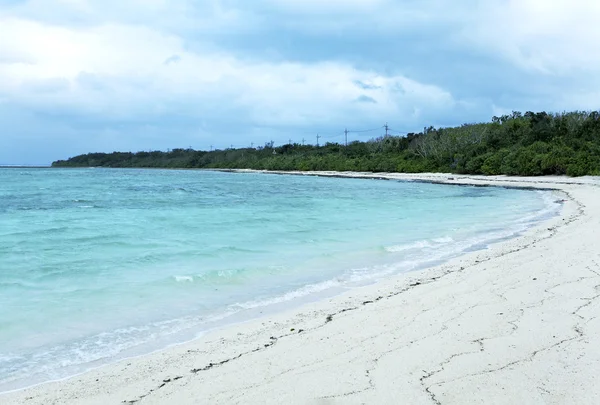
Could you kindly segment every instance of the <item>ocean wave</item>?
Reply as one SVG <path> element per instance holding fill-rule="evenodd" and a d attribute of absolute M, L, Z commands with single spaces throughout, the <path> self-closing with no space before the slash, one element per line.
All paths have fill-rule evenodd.
<path fill-rule="evenodd" d="M 0 289 L 7 288 L 18 288 L 23 289 L 34 290 L 38 288 L 38 286 L 34 283 L 17 280 L 13 281 L 0 281 Z"/>
<path fill-rule="evenodd" d="M 450 243 L 454 241 L 453 237 L 445 236 L 445 237 L 423 240 L 418 241 L 409 243 L 390 246 L 384 248 L 387 252 L 392 253 L 397 253 L 412 250 L 431 248 L 437 247 L 440 245 Z"/>
<path fill-rule="evenodd" d="M 276 304 L 287 302 L 331 289 L 336 287 L 340 287 L 344 282 L 340 279 L 333 279 L 322 282 L 308 285 L 274 297 L 248 301 L 243 303 L 237 303 L 230 306 L 230 308 L 237 309 L 252 309 L 260 307 L 265 307 Z"/>
<path fill-rule="evenodd" d="M 15 209 L 18 211 L 46 211 L 50 210 L 50 208 L 42 207 L 26 207 L 22 206 Z"/>
<path fill-rule="evenodd" d="M 111 360 L 137 355 L 136 348 L 147 345 L 151 346 L 141 352 L 148 352 L 163 347 L 151 345 L 155 342 L 165 339 L 173 344 L 186 341 L 199 336 L 198 328 L 220 321 L 232 315 L 233 311 L 224 311 L 220 313 L 185 317 L 170 320 L 154 322 L 142 325 L 121 328 L 90 335 L 86 337 L 65 343 L 47 346 L 33 353 L 23 353 L 6 351 L 0 354 L 0 387 L 14 384 L 18 388 L 29 385 L 35 380 L 44 381 L 55 380 L 67 377 L 103 364 Z"/>
<path fill-rule="evenodd" d="M 195 274 L 177 274 L 169 277 L 170 282 L 174 281 L 178 283 L 197 283 L 201 285 L 208 286 L 235 284 L 243 283 L 245 279 L 250 279 L 256 276 L 264 275 L 268 273 L 277 273 L 286 269 L 282 266 L 266 266 L 264 267 L 236 267 L 221 269 L 216 269 L 208 270 Z"/>
<path fill-rule="evenodd" d="M 174 278 L 176 282 L 194 282 L 194 277 L 192 276 L 182 276 L 176 275 L 172 277 Z"/>
<path fill-rule="evenodd" d="M 269 253 L 265 250 L 245 248 L 229 245 L 227 246 L 223 246 L 217 249 L 216 248 L 216 252 L 230 253 L 230 252 L 249 253 Z"/>
<path fill-rule="evenodd" d="M 407 244 L 389 246 L 384 248 L 387 252 L 394 253 L 396 253 L 414 249 L 421 249 L 430 247 L 434 246 L 427 240 L 421 240 L 423 241 L 419 241 Z"/>

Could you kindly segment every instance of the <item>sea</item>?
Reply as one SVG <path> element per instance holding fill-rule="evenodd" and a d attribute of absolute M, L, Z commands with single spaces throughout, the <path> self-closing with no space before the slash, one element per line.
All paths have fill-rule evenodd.
<path fill-rule="evenodd" d="M 559 213 L 560 206 L 552 192 L 491 187 L 453 186 L 415 182 L 189 170 L 105 169 L 0 168 L 0 392 L 67 377 L 127 357 L 137 356 L 197 338 L 208 330 L 330 296 L 404 272 L 417 271 L 473 250 L 487 249 L 491 243 L 510 238 Z"/>

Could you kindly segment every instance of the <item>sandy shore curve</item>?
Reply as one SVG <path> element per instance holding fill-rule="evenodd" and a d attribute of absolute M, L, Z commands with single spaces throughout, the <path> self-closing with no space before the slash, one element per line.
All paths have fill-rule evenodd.
<path fill-rule="evenodd" d="M 490 249 L 469 253 L 434 268 L 394 276 L 373 285 L 356 288 L 336 297 L 207 333 L 200 339 L 155 353 L 109 365 L 63 381 L 49 383 L 0 396 L 1 404 L 105 404 L 429 404 L 600 404 L 600 217 L 600 178 L 469 176 L 441 174 L 388 174 L 316 172 L 301 175 L 337 176 L 438 182 L 448 184 L 488 185 L 559 190 L 565 198 L 561 215 L 545 222 L 516 238 L 493 245 Z"/>

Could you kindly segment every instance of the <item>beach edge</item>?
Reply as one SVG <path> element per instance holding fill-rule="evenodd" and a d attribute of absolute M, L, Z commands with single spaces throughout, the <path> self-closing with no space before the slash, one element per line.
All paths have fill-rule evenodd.
<path fill-rule="evenodd" d="M 393 301 L 450 277 L 475 271 L 481 267 L 485 270 L 486 264 L 501 262 L 503 258 L 529 249 L 529 253 L 540 244 L 552 244 L 552 239 L 566 228 L 576 225 L 590 227 L 591 223 L 583 218 L 590 214 L 597 223 L 597 211 L 590 212 L 590 195 L 598 196 L 598 180 L 590 177 L 575 179 L 559 177 L 519 178 L 500 176 L 464 176 L 449 174 L 415 174 L 336 172 L 297 172 L 234 170 L 222 170 L 227 172 L 301 175 L 427 182 L 454 185 L 492 186 L 548 190 L 565 193 L 565 203 L 560 215 L 537 225 L 516 238 L 494 244 L 491 249 L 464 254 L 439 266 L 411 273 L 397 275 L 373 285 L 358 288 L 325 301 L 314 302 L 289 311 L 212 331 L 199 339 L 154 353 L 108 365 L 62 381 L 47 383 L 15 392 L 0 394 L 7 403 L 138 403 L 161 403 L 167 394 L 171 398 L 178 397 L 178 403 L 186 403 L 186 396 L 195 393 L 208 402 L 228 403 L 221 392 L 211 393 L 200 387 L 207 377 L 199 375 L 214 373 L 239 360 L 244 364 L 251 357 L 260 358 L 252 363 L 259 364 L 264 360 L 275 361 L 278 357 L 268 353 L 284 342 L 295 352 L 302 351 L 296 346 L 312 336 L 320 334 L 324 328 L 339 329 L 338 338 L 363 320 L 364 312 L 371 312 L 376 307 Z M 425 385 L 419 376 L 420 395 L 413 389 L 417 402 L 437 400 L 432 388 Z M 297 403 L 329 397 L 321 394 L 308 398 L 292 397 L 285 400 Z M 344 397 L 359 399 L 363 393 L 378 390 L 371 388 Z M 266 399 L 274 403 L 286 393 L 274 394 Z M 315 385 L 325 390 L 335 387 L 320 383 Z M 173 391 L 185 381 L 187 388 Z M 426 380 L 432 380 L 439 371 L 427 376 Z M 370 355 L 366 355 L 364 361 L 369 362 Z M 380 309 L 390 311 L 390 306 Z M 595 244 L 591 249 L 597 253 Z M 258 384 L 263 388 L 269 384 Z"/>

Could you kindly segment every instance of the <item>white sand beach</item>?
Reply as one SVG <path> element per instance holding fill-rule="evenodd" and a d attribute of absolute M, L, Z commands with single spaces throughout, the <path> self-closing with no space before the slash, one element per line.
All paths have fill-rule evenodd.
<path fill-rule="evenodd" d="M 467 254 L 435 268 L 395 276 L 373 285 L 355 288 L 339 296 L 207 333 L 195 341 L 144 356 L 105 366 L 63 381 L 49 383 L 0 396 L 0 404 L 98 404 L 408 404 L 412 405 L 485 404 L 600 404 L 600 182 L 600 178 L 543 177 L 539 178 L 487 177 L 434 174 L 417 175 L 345 173 L 349 176 L 431 181 L 447 183 L 549 188 L 563 191 L 556 198 L 565 199 L 562 214 L 517 238 L 493 245 L 488 249 Z"/>

